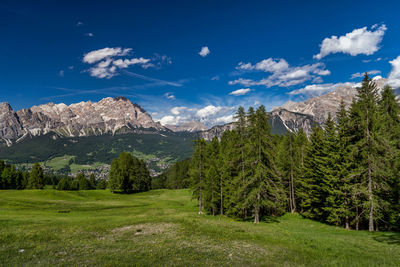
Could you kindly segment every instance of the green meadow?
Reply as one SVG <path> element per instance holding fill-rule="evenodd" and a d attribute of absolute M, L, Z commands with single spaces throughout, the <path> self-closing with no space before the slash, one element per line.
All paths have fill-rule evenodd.
<path fill-rule="evenodd" d="M 387 232 L 347 231 L 343 229 L 304 219 L 299 214 L 287 214 L 279 218 L 266 218 L 258 225 L 245 221 L 238 221 L 224 217 L 197 214 L 196 201 L 191 199 L 191 190 L 157 190 L 136 194 L 113 194 L 107 190 L 77 191 L 46 190 L 0 191 L 0 266 L 30 266 L 34 265 L 49 266 L 91 266 L 95 265 L 110 266 L 250 266 L 400 266 L 400 234 Z"/>

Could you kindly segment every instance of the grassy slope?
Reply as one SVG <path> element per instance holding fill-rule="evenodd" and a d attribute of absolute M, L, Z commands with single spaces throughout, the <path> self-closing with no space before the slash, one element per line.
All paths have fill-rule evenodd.
<path fill-rule="evenodd" d="M 255 225 L 250 222 L 240 222 L 229 219 L 196 214 L 196 204 L 188 190 L 158 190 L 132 195 L 112 194 L 108 191 L 96 191 L 64 192 L 48 189 L 41 191 L 36 190 L 14 191 L 0 191 L 0 265 L 92 265 L 187 265 L 224 265 L 231 266 L 258 265 L 279 266 L 283 265 L 298 266 L 366 266 L 370 265 L 383 266 L 400 266 L 400 235 L 395 233 L 370 233 L 363 231 L 349 231 L 304 219 L 297 215 L 288 214 L 275 221 L 265 222 Z"/>

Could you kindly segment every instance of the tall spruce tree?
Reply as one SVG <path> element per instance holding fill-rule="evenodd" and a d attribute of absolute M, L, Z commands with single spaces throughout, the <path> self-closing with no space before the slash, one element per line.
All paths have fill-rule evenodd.
<path fill-rule="evenodd" d="M 204 198 L 204 192 L 203 192 L 205 185 L 205 178 L 206 148 L 207 144 L 204 139 L 197 139 L 195 142 L 195 149 L 194 153 L 192 157 L 192 165 L 190 169 L 190 175 L 192 182 L 193 192 L 193 196 L 197 198 L 199 203 L 199 209 L 198 213 L 201 214 L 203 213 L 204 203 L 203 204 Z"/>
<path fill-rule="evenodd" d="M 398 212 L 400 209 L 400 175 L 398 171 L 400 168 L 400 105 L 396 98 L 392 88 L 389 86 L 385 86 L 382 92 L 378 107 L 382 122 L 380 134 L 385 138 L 385 144 L 388 148 L 386 152 L 386 159 L 385 157 L 387 173 L 387 188 L 391 190 L 379 190 L 380 199 L 386 199 L 382 208 L 384 210 L 383 220 L 387 225 L 387 229 L 400 229 L 400 213 Z"/>
<path fill-rule="evenodd" d="M 307 153 L 304 164 L 304 179 L 301 190 L 308 193 L 305 198 L 302 199 L 301 206 L 302 214 L 306 217 L 318 220 L 323 220 L 324 216 L 324 206 L 325 200 L 324 191 L 321 189 L 326 170 L 325 166 L 327 157 L 325 148 L 324 131 L 320 126 L 314 125 L 312 131 L 310 138 L 310 145 L 308 146 Z"/>
<path fill-rule="evenodd" d="M 380 213 L 380 203 L 383 199 L 379 199 L 376 191 L 383 188 L 386 168 L 384 166 L 385 152 L 386 148 L 380 134 L 380 121 L 377 103 L 378 99 L 377 90 L 375 84 L 366 73 L 361 86 L 358 90 L 357 101 L 353 101 L 350 112 L 350 126 L 352 133 L 351 139 L 353 159 L 356 165 L 351 174 L 358 177 L 359 189 L 358 191 L 360 195 L 365 195 L 366 199 L 362 199 L 362 205 L 368 208 L 368 231 L 375 231 L 374 225 Z"/>
<path fill-rule="evenodd" d="M 275 150 L 268 121 L 269 119 L 264 106 L 260 106 L 255 113 L 250 111 L 248 119 L 249 125 L 249 140 L 248 144 L 249 148 L 246 157 L 247 164 L 250 166 L 251 175 L 248 177 L 243 185 L 243 190 L 245 193 L 245 206 L 253 208 L 254 218 L 254 223 L 259 223 L 260 217 L 264 214 L 278 214 L 282 212 L 284 196 L 281 185 L 278 181 L 277 168 L 275 160 Z"/>

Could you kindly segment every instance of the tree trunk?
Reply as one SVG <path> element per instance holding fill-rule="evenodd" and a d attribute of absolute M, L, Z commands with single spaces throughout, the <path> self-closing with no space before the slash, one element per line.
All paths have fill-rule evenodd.
<path fill-rule="evenodd" d="M 199 184 L 199 214 L 200 214 L 204 213 L 202 211 L 203 206 L 202 199 L 202 148 L 201 150 L 202 146 L 200 143 L 200 153 L 199 170 L 199 177 L 200 175 Z"/>
<path fill-rule="evenodd" d="M 349 218 L 347 215 L 345 218 L 345 228 L 346 230 L 350 230 L 349 219 Z"/>
<path fill-rule="evenodd" d="M 222 184 L 222 180 L 221 178 L 220 187 L 220 214 L 222 217 L 223 213 L 223 193 Z"/>
<path fill-rule="evenodd" d="M 369 211 L 369 231 L 372 232 L 374 231 L 374 219 L 373 215 L 374 213 L 373 198 L 372 179 L 372 172 L 371 167 L 370 156 L 368 153 L 368 194 L 370 210 Z M 366 134 L 368 147 L 369 149 L 371 145 L 370 142 L 369 123 L 369 115 L 368 110 L 367 108 L 366 128 Z"/>
<path fill-rule="evenodd" d="M 358 206 L 356 206 L 356 230 L 359 230 L 359 217 Z"/>
<path fill-rule="evenodd" d="M 258 192 L 257 195 L 257 200 L 255 208 L 255 216 L 254 223 L 257 224 L 259 223 L 259 218 L 260 202 L 259 204 L 260 200 L 260 192 Z"/>
<path fill-rule="evenodd" d="M 369 231 L 372 232 L 374 231 L 374 215 L 373 217 L 374 211 L 373 199 L 372 182 L 371 169 L 369 165 L 368 168 L 368 185 L 369 203 L 370 207 L 369 216 Z"/>

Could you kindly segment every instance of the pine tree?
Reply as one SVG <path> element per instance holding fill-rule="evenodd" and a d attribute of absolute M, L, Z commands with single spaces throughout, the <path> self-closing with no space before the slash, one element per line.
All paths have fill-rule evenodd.
<path fill-rule="evenodd" d="M 97 183 L 95 176 L 92 172 L 89 177 L 89 182 L 91 190 L 92 189 L 96 189 Z"/>
<path fill-rule="evenodd" d="M 387 149 L 385 158 L 386 174 L 387 188 L 381 188 L 377 193 L 380 199 L 384 199 L 384 202 L 381 201 L 382 209 L 384 210 L 383 221 L 387 223 L 387 227 L 391 227 L 395 229 L 400 229 L 400 216 L 398 211 L 400 210 L 400 176 L 398 171 L 400 168 L 400 105 L 396 98 L 395 94 L 390 86 L 385 86 L 382 92 L 378 107 L 382 123 L 380 130 L 380 135 L 384 138 Z"/>
<path fill-rule="evenodd" d="M 269 118 L 267 114 L 264 106 L 260 106 L 254 114 L 250 109 L 248 118 L 249 126 L 249 130 L 248 155 L 246 155 L 247 163 L 250 167 L 251 176 L 248 177 L 245 182 L 242 189 L 245 193 L 245 206 L 253 208 L 254 216 L 254 223 L 259 223 L 261 215 L 266 214 L 277 214 L 282 211 L 283 203 L 282 195 L 283 191 L 278 183 L 277 168 L 275 160 L 274 147 L 272 137 L 270 133 L 270 127 L 268 122 Z"/>
<path fill-rule="evenodd" d="M 204 185 L 205 179 L 205 168 L 206 142 L 204 139 L 199 139 L 195 141 L 196 148 L 192 158 L 192 165 L 190 170 L 190 174 L 192 181 L 193 192 L 193 196 L 197 198 L 199 203 L 199 214 L 203 213 L 204 204 L 203 202 L 204 198 L 203 191 L 205 184 Z"/>
<path fill-rule="evenodd" d="M 301 206 L 302 214 L 306 217 L 318 220 L 323 220 L 324 216 L 324 209 L 325 198 L 323 190 L 321 188 L 325 174 L 325 167 L 327 155 L 326 154 L 324 138 L 324 132 L 320 126 L 314 125 L 312 131 L 310 138 L 310 144 L 307 150 L 307 155 L 304 164 L 304 178 L 301 190 L 303 192 L 308 192 L 307 196 L 302 199 Z"/>
<path fill-rule="evenodd" d="M 362 200 L 362 206 L 368 206 L 368 228 L 370 232 L 374 231 L 374 225 L 378 216 L 381 202 L 376 193 L 376 188 L 383 188 L 384 184 L 383 178 L 385 169 L 384 164 L 385 153 L 386 147 L 379 133 L 380 123 L 377 103 L 378 99 L 377 90 L 375 84 L 366 74 L 363 80 L 362 85 L 358 90 L 357 100 L 352 103 L 350 114 L 351 128 L 352 134 L 351 138 L 353 158 L 356 164 L 351 174 L 358 177 L 358 182 L 359 186 L 357 191 L 360 196 L 357 200 Z M 361 198 L 366 195 L 366 199 Z"/>
<path fill-rule="evenodd" d="M 208 171 L 205 171 L 205 179 L 204 198 L 205 202 L 204 205 L 205 209 L 209 211 L 213 215 L 217 214 L 218 209 L 220 205 L 219 200 L 220 202 L 220 178 L 218 165 L 219 161 L 219 141 L 217 137 L 214 137 L 211 142 L 207 145 L 206 152 L 206 158 L 205 167 Z"/>
<path fill-rule="evenodd" d="M 40 164 L 36 162 L 33 166 L 29 174 L 28 182 L 27 187 L 29 189 L 43 189 L 44 187 L 44 177 L 43 170 L 40 165 Z"/>

